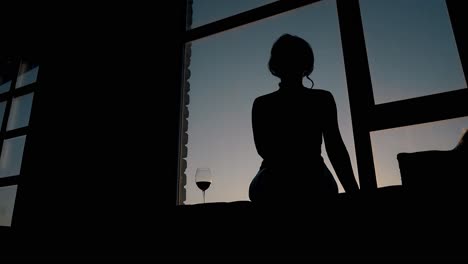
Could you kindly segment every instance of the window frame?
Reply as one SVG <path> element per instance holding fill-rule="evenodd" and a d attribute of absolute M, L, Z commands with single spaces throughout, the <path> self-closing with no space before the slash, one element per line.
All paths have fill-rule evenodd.
<path fill-rule="evenodd" d="M 374 99 L 363 27 L 361 16 L 359 0 L 336 0 L 345 69 L 353 131 L 360 187 L 362 191 L 371 191 L 377 189 L 377 184 L 371 142 L 371 132 L 387 129 L 468 116 L 468 109 L 465 105 L 468 100 L 468 87 L 462 87 L 458 90 L 375 105 Z M 187 26 L 184 34 L 181 52 L 181 68 L 179 127 L 179 160 L 177 174 L 176 205 L 184 204 L 185 196 L 186 175 L 185 175 L 187 151 L 188 103 L 189 99 L 188 92 L 190 88 L 188 81 L 191 73 L 188 69 L 190 58 L 190 42 L 292 10 L 321 1 L 322 0 L 281 0 L 234 15 L 214 22 L 191 29 L 192 4 L 194 0 L 187 0 L 185 6 L 186 16 L 183 24 Z M 467 40 L 463 36 L 463 26 L 465 21 L 463 5 L 454 0 L 446 0 L 447 8 L 465 78 L 467 82 L 468 58 Z M 444 106 L 444 111 L 438 111 L 440 106 Z"/>
<path fill-rule="evenodd" d="M 31 130 L 30 121 L 27 126 L 14 129 L 7 131 L 8 121 L 11 111 L 12 104 L 14 99 L 25 95 L 32 94 L 34 95 L 40 84 L 39 72 L 36 80 L 32 83 L 16 88 L 16 85 L 19 75 L 20 66 L 24 60 L 38 62 L 36 58 L 32 58 L 19 56 L 1 56 L 0 59 L 1 64 L 0 69 L 0 74 L 8 76 L 11 82 L 9 90 L 4 93 L 0 94 L 0 103 L 6 102 L 2 124 L 0 130 L 0 152 L 3 151 L 3 147 L 5 140 L 16 138 L 22 136 L 26 136 L 23 152 L 20 172 L 16 175 L 9 176 L 0 178 L 0 187 L 14 186 L 15 185 L 19 187 L 21 184 L 21 179 L 22 171 L 25 166 L 23 161 L 25 160 L 26 152 L 25 150 L 28 143 L 28 137 L 27 137 Z M 34 96 L 33 98 L 29 115 L 29 122 L 31 118 L 34 106 Z M 11 228 L 14 224 L 12 219 L 12 226 L 2 226 L 2 228 Z M 13 220 L 15 213 L 15 208 L 13 211 Z"/>

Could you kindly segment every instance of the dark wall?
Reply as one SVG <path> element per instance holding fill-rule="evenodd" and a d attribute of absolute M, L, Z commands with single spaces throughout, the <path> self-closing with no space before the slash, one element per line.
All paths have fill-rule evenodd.
<path fill-rule="evenodd" d="M 74 8 L 60 14 L 51 27 L 46 27 L 41 42 L 43 48 L 38 56 L 40 63 L 40 89 L 36 92 L 25 154 L 24 167 L 19 185 L 14 220 L 13 236 L 24 242 L 17 248 L 22 254 L 28 252 L 44 254 L 61 252 L 65 254 L 89 248 L 89 252 L 120 253 L 116 248 L 136 249 L 142 246 L 134 241 L 142 234 L 156 233 L 167 229 L 171 218 L 171 209 L 175 206 L 176 196 L 177 147 L 179 84 L 181 64 L 181 35 L 183 27 L 183 1 L 170 3 L 144 4 L 139 6 L 85 7 Z M 53 247 L 47 243 L 40 245 L 48 235 Z"/>

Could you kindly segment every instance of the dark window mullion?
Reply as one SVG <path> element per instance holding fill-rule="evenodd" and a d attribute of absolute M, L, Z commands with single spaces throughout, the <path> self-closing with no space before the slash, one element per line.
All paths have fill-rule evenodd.
<path fill-rule="evenodd" d="M 190 42 L 205 37 L 225 31 L 234 28 L 270 17 L 288 11 L 320 1 L 322 0 L 298 0 L 294 1 L 290 0 L 280 0 L 251 10 L 216 21 L 193 29 L 186 32 L 185 42 Z"/>
<path fill-rule="evenodd" d="M 468 99 L 468 88 L 459 90 L 409 99 L 399 101 L 376 105 L 372 111 L 370 121 L 370 131 L 375 131 L 411 125 L 415 125 L 428 122 L 432 122 L 461 117 L 468 116 L 468 109 L 467 105 Z"/>
<path fill-rule="evenodd" d="M 359 0 L 337 0 L 337 6 L 345 69 L 352 120 L 353 132 L 358 170 L 361 190 L 367 191 L 368 190 L 376 189 L 377 187 L 368 120 L 370 111 L 374 105 L 373 93 L 363 29 L 359 3 Z"/>
<path fill-rule="evenodd" d="M 187 77 L 185 76 L 189 63 L 186 59 L 186 49 L 190 49 L 190 44 L 180 43 L 177 61 L 178 61 L 178 70 L 179 89 L 177 94 L 176 94 L 178 102 L 178 115 L 179 119 L 178 128 L 178 151 L 177 155 L 179 158 L 177 161 L 177 177 L 174 182 L 175 182 L 176 205 L 182 205 L 185 200 L 185 185 L 184 180 L 186 177 L 185 171 L 186 167 L 186 160 L 185 160 L 187 152 L 185 150 L 184 136 L 186 133 L 187 127 L 184 126 L 186 118 L 184 114 L 187 109 L 185 99 L 188 94 L 188 90 L 186 86 L 186 81 Z M 192 16 L 188 11 L 192 9 L 191 3 L 187 0 L 184 6 L 185 9 L 183 13 L 187 15 L 183 17 L 183 23 L 180 23 L 182 27 L 186 28 L 188 19 L 191 26 Z"/>
<path fill-rule="evenodd" d="M 0 179 L 0 187 L 3 187 L 7 186 L 16 185 L 18 184 L 19 176 L 17 175 L 13 176 L 12 176 L 1 178 Z"/>
<path fill-rule="evenodd" d="M 1 137 L 5 140 L 21 136 L 27 135 L 28 131 L 30 130 L 28 125 L 27 127 L 23 127 L 11 130 L 10 131 L 6 131 L 1 134 Z"/>
<path fill-rule="evenodd" d="M 11 94 L 9 90 L 8 92 L 7 92 L 0 94 L 0 102 L 2 102 L 7 101 L 10 97 L 11 99 Z"/>
<path fill-rule="evenodd" d="M 16 89 L 11 92 L 11 97 L 14 98 L 18 97 L 31 93 L 35 91 L 37 86 L 37 82 L 35 82 L 35 83 L 27 85 L 20 88 Z"/>
<path fill-rule="evenodd" d="M 18 89 L 14 89 L 9 91 L 2 94 L 0 94 L 0 103 L 6 101 L 11 98 L 14 98 L 22 96 L 30 93 L 36 91 L 37 87 L 37 82 L 33 83 L 23 87 L 22 87 Z"/>
<path fill-rule="evenodd" d="M 455 0 L 446 0 L 447 10 L 448 11 L 455 39 L 457 46 L 460 59 L 462 66 L 464 72 L 465 80 L 468 81 L 468 45 L 468 41 L 466 35 L 466 24 L 468 21 L 466 14 L 468 10 L 465 6 L 465 4 L 463 1 Z"/>

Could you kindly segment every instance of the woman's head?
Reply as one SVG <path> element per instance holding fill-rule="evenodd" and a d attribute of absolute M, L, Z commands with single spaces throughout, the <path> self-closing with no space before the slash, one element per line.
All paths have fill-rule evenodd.
<path fill-rule="evenodd" d="M 288 34 L 284 34 L 274 43 L 271 50 L 271 54 L 268 66 L 270 71 L 273 75 L 282 79 L 302 77 L 309 76 L 313 70 L 314 66 L 314 56 L 313 51 L 309 44 L 303 39 L 299 37 Z"/>

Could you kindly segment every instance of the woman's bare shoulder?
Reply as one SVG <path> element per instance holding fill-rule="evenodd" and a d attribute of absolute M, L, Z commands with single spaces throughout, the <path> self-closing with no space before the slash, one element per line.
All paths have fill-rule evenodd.
<path fill-rule="evenodd" d="M 310 93 L 312 93 L 314 95 L 319 96 L 328 97 L 332 96 L 331 92 L 326 90 L 320 89 L 309 89 Z"/>
<path fill-rule="evenodd" d="M 255 97 L 254 103 L 258 103 L 262 102 L 267 101 L 276 97 L 278 93 L 277 91 L 273 92 L 267 94 L 261 95 L 256 98 Z"/>
<path fill-rule="evenodd" d="M 311 97 L 312 97 L 316 100 L 318 100 L 324 103 L 330 103 L 334 101 L 334 99 L 332 94 L 330 91 L 319 89 L 309 89 L 308 93 L 309 93 Z"/>

